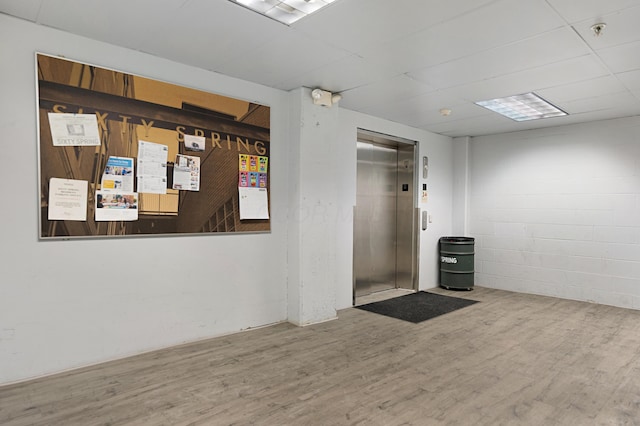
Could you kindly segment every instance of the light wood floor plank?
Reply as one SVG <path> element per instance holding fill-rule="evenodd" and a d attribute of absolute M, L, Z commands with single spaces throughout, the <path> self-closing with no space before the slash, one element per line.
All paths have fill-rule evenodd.
<path fill-rule="evenodd" d="M 355 309 L 340 311 L 338 320 L 302 328 L 284 324 L 167 349 L 54 376 L 0 388 L 0 424 L 4 426 L 47 425 L 278 425 L 640 425 L 640 312 L 605 306 L 475 287 L 472 292 L 451 292 L 439 289 L 432 291 L 482 302 L 417 325 Z"/>

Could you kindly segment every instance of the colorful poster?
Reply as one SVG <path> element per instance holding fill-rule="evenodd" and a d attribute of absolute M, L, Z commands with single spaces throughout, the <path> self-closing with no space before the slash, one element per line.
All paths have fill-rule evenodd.
<path fill-rule="evenodd" d="M 241 187 L 248 187 L 249 185 L 249 177 L 248 172 L 240 172 L 239 182 L 238 186 Z"/>
<path fill-rule="evenodd" d="M 259 164 L 258 168 L 258 172 L 263 173 L 267 173 L 268 167 L 268 157 L 261 156 L 259 157 L 258 158 Z"/>
<path fill-rule="evenodd" d="M 258 187 L 258 183 L 259 175 L 258 173 L 250 172 L 249 175 L 249 187 Z"/>
<path fill-rule="evenodd" d="M 249 171 L 252 172 L 257 172 L 258 170 L 258 164 L 257 166 L 258 161 L 258 157 L 254 155 L 250 155 L 249 158 Z"/>
<path fill-rule="evenodd" d="M 241 188 L 267 188 L 268 180 L 268 157 L 252 155 L 240 154 L 239 157 L 239 173 L 238 186 Z"/>
<path fill-rule="evenodd" d="M 249 155 L 244 154 L 240 154 L 239 157 L 239 171 L 241 172 L 245 172 L 249 171 Z"/>
<path fill-rule="evenodd" d="M 134 159 L 127 157 L 120 157 L 110 156 L 107 162 L 101 181 L 101 189 L 104 191 L 116 191 L 133 192 L 134 188 L 133 182 L 134 170 Z"/>

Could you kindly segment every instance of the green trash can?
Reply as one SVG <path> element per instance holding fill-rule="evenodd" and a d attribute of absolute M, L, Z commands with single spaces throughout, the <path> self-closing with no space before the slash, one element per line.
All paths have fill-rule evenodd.
<path fill-rule="evenodd" d="M 439 239 L 440 251 L 440 283 L 441 287 L 452 290 L 472 290 L 474 285 L 474 246 L 475 242 L 474 238 L 468 237 L 443 237 Z"/>

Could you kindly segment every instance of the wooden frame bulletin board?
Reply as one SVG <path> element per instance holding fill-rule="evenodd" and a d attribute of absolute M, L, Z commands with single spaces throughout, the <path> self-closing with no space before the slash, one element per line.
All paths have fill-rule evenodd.
<path fill-rule="evenodd" d="M 141 236 L 188 234 L 200 234 L 271 231 L 268 213 L 270 128 L 270 107 L 42 54 L 36 54 L 37 64 L 39 127 L 40 239 L 66 239 L 80 237 Z M 147 171 L 166 167 L 166 188 L 145 189 L 139 178 Z M 247 213 L 244 189 L 259 191 L 267 211 L 257 216 Z M 84 144 L 91 136 L 68 142 L 77 134 L 84 134 L 84 124 L 73 124 L 76 117 L 96 122 L 93 145 Z M 146 145 L 166 151 L 166 159 L 150 167 L 145 153 Z M 178 174 L 188 164 L 197 166 L 190 169 L 194 186 L 186 186 L 177 184 Z M 62 129 L 69 132 L 69 139 L 61 138 L 54 132 L 59 118 L 71 120 Z M 109 179 L 122 174 L 125 188 L 119 178 Z"/>

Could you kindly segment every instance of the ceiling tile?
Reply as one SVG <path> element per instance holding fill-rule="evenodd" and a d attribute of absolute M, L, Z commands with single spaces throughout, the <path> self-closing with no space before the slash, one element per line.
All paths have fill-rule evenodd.
<path fill-rule="evenodd" d="M 546 89 L 538 90 L 536 93 L 545 99 L 549 100 L 553 99 L 554 103 L 564 102 L 606 95 L 612 93 L 618 93 L 626 90 L 625 86 L 617 79 L 612 76 L 605 76 L 596 78 L 554 87 Z"/>
<path fill-rule="evenodd" d="M 635 41 L 640 40 L 640 31 L 638 31 L 638 27 L 640 20 L 640 6 L 626 9 L 622 12 L 617 12 L 606 15 L 600 19 L 589 19 L 575 24 L 574 28 L 594 50 L 598 50 Z M 607 24 L 600 36 L 596 36 L 591 29 L 594 24 L 599 22 L 603 22 Z"/>
<path fill-rule="evenodd" d="M 376 67 L 355 55 L 350 55 L 331 63 L 309 71 L 292 78 L 285 79 L 275 85 L 276 89 L 291 90 L 302 86 L 313 87 L 319 87 L 332 92 L 340 92 L 357 87 L 364 86 L 385 79 L 393 77 L 393 73 L 381 67 Z"/>
<path fill-rule="evenodd" d="M 629 89 L 636 90 L 640 90 L 640 69 L 630 71 L 617 74 L 616 76 L 622 84 Z"/>
<path fill-rule="evenodd" d="M 383 80 L 364 86 L 353 89 L 343 92 L 343 98 L 340 103 L 344 107 L 353 109 L 358 111 L 362 111 L 368 107 L 379 104 L 386 104 L 392 101 L 401 101 L 405 99 L 413 97 L 421 93 L 429 92 L 434 90 L 434 88 L 403 75 L 399 75 L 389 79 Z"/>
<path fill-rule="evenodd" d="M 412 72 L 410 76 L 422 81 L 435 85 L 441 88 L 445 88 L 487 79 L 575 57 L 586 55 L 590 51 L 570 28 L 561 28 L 543 34 L 486 51 L 480 52 L 469 56 L 432 67 Z"/>
<path fill-rule="evenodd" d="M 445 91 L 435 91 L 417 95 L 400 101 L 374 104 L 364 110 L 364 112 L 391 120 L 401 122 L 405 122 L 410 125 L 418 127 L 430 120 L 433 121 L 444 121 L 462 118 L 462 111 L 466 111 L 466 116 L 475 116 L 485 114 L 487 110 L 478 107 L 463 100 L 455 98 Z M 439 111 L 444 108 L 451 109 L 453 114 L 444 120 Z"/>
<path fill-rule="evenodd" d="M 91 2 L 90 10 L 86 9 L 87 2 L 83 0 L 56 0 L 43 2 L 38 19 L 39 23 L 83 36 L 117 45 L 130 47 L 132 43 L 137 47 L 142 40 L 148 39 L 148 34 L 156 28 L 165 28 L 165 35 L 173 30 L 170 24 L 170 17 L 177 13 L 180 7 L 180 2 L 169 6 L 165 4 L 161 7 L 157 7 L 157 1 L 151 0 L 139 0 L 134 2 L 123 0 L 112 0 L 108 2 Z M 156 43 L 164 42 L 164 37 Z"/>
<path fill-rule="evenodd" d="M 628 106 L 632 107 L 636 105 L 640 108 L 640 102 L 629 92 L 625 91 L 625 92 L 602 95 L 602 96 L 591 97 L 557 103 L 556 106 L 562 109 L 569 114 L 576 114 L 588 112 L 592 112 Z"/>
<path fill-rule="evenodd" d="M 322 41 L 310 38 L 302 33 L 293 34 L 287 33 L 274 39 L 259 47 L 249 51 L 240 59 L 220 65 L 219 71 L 226 74 L 243 79 L 260 83 L 269 86 L 273 86 L 288 79 L 294 79 L 326 64 L 347 56 L 347 52 L 328 45 Z"/>
<path fill-rule="evenodd" d="M 451 136 L 488 134 L 640 114 L 640 24 L 640 3 L 636 0 L 450 0 L 338 0 L 318 13 L 287 27 L 226 0 L 173 0 L 165 3 L 154 0 L 113 0 L 102 2 L 79 0 L 0 0 L 0 12 L 83 36 L 283 90 L 317 86 L 343 94 L 342 107 Z M 475 105 L 472 101 L 533 91 L 573 113 L 567 117 L 519 124 Z M 589 26 L 602 19 L 608 24 L 602 37 L 594 38 Z M 450 116 L 441 116 L 440 107 L 453 109 Z"/>
<path fill-rule="evenodd" d="M 569 22 L 573 23 L 587 19 L 593 19 L 594 23 L 598 21 L 607 14 L 627 8 L 637 6 L 637 0 L 549 0 L 548 3 L 561 15 Z"/>
<path fill-rule="evenodd" d="M 590 111 L 582 113 L 578 113 L 564 117 L 566 119 L 562 124 L 573 124 L 605 120 L 616 118 L 626 117 L 640 115 L 640 104 L 637 105 L 616 107 L 594 111 Z"/>
<path fill-rule="evenodd" d="M 640 40 L 622 45 L 616 46 L 598 51 L 598 54 L 603 61 L 612 72 L 619 73 L 640 69 Z"/>
<path fill-rule="evenodd" d="M 148 31 L 148 37 L 141 43 L 141 49 L 148 52 L 184 63 L 219 72 L 230 62 L 245 64 L 248 52 L 255 50 L 275 39 L 284 37 L 292 30 L 284 25 L 227 1 L 213 2 L 206 0 L 189 0 L 173 14 L 169 31 L 166 25 L 151 27 Z M 238 21 L 244 22 L 246 26 L 254 31 L 238 31 Z M 227 35 L 233 33 L 233 38 Z"/>
<path fill-rule="evenodd" d="M 333 44 L 355 53 L 359 53 L 364 49 L 378 46 L 379 44 L 402 38 L 439 23 L 446 21 L 474 10 L 495 0 L 456 1 L 424 0 L 420 1 L 410 0 L 340 0 L 333 3 L 330 7 L 295 24 L 295 28 L 309 35 L 320 37 Z M 327 22 L 332 23 L 329 29 Z"/>
<path fill-rule="evenodd" d="M 543 0 L 529 0 L 525 2 L 519 2 L 508 0 L 500 0 L 449 21 L 436 25 L 418 33 L 364 50 L 361 55 L 374 62 L 393 64 L 399 72 L 408 72 L 442 63 L 507 44 L 562 27 L 564 23 Z"/>
<path fill-rule="evenodd" d="M 449 89 L 453 94 L 472 101 L 484 100 L 530 92 L 578 82 L 608 75 L 607 70 L 591 54 L 580 57 L 558 62 L 540 67 L 533 68 L 502 76 Z M 554 99 L 546 99 L 553 103 Z"/>
<path fill-rule="evenodd" d="M 480 117 L 486 117 L 494 113 L 473 103 L 468 102 L 456 105 L 450 107 L 452 113 L 448 116 L 443 116 L 438 109 L 432 110 L 423 115 L 420 119 L 416 120 L 416 127 L 422 128 L 427 126 L 455 121 L 466 120 L 473 118 Z"/>
<path fill-rule="evenodd" d="M 467 119 L 444 122 L 433 125 L 429 125 L 428 128 L 431 131 L 453 137 L 468 136 L 473 136 L 497 133 L 509 131 L 515 131 L 519 129 L 518 124 L 520 124 L 498 114 L 494 114 L 487 116 L 474 117 Z"/>
<path fill-rule="evenodd" d="M 13 0 L 0 0 L 0 10 L 3 13 L 36 22 L 38 18 L 38 13 L 44 0 L 23 0 L 19 1 Z"/>

